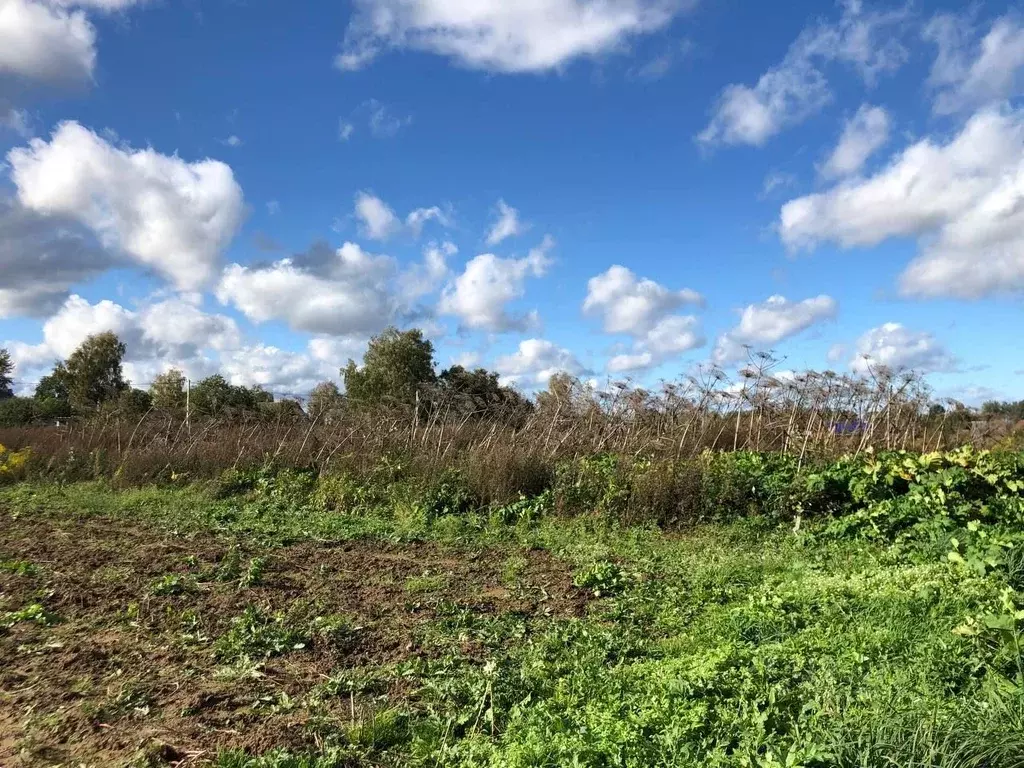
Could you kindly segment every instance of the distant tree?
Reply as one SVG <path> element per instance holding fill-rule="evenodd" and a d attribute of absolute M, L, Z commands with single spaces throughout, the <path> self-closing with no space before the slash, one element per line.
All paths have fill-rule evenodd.
<path fill-rule="evenodd" d="M 149 390 L 153 407 L 164 410 L 180 410 L 185 408 L 186 402 L 186 378 L 180 370 L 172 368 L 154 378 Z"/>
<path fill-rule="evenodd" d="M 64 363 L 60 361 L 51 373 L 43 377 L 37 384 L 34 396 L 37 401 L 50 401 L 65 404 L 70 404 L 70 384 L 69 375 Z"/>
<path fill-rule="evenodd" d="M 200 415 L 210 415 L 238 414 L 258 411 L 261 405 L 273 403 L 273 395 L 258 386 L 252 388 L 230 384 L 218 373 L 202 380 L 191 388 L 191 407 L 193 412 Z"/>
<path fill-rule="evenodd" d="M 982 409 L 982 413 L 985 417 L 1008 419 L 1015 421 L 1019 421 L 1024 420 L 1024 401 L 1012 402 L 989 401 L 983 404 Z"/>
<path fill-rule="evenodd" d="M 34 418 L 40 421 L 49 422 L 69 417 L 73 414 L 73 410 L 69 402 L 53 399 L 33 399 L 35 411 Z"/>
<path fill-rule="evenodd" d="M 233 387 L 219 374 L 214 374 L 196 383 L 191 389 L 191 408 L 194 413 L 202 415 L 215 415 L 220 413 L 231 406 L 234 400 Z"/>
<path fill-rule="evenodd" d="M 252 405 L 248 407 L 257 407 L 264 404 L 270 404 L 274 403 L 274 397 L 272 393 L 264 389 L 262 385 L 255 385 L 251 387 L 236 387 L 242 393 L 239 397 Z"/>
<path fill-rule="evenodd" d="M 433 346 L 417 328 L 402 332 L 391 326 L 371 340 L 361 368 L 351 359 L 341 372 L 345 382 L 346 396 L 355 405 L 412 404 L 421 388 L 436 381 L 433 356 Z"/>
<path fill-rule="evenodd" d="M 63 362 L 56 364 L 52 372 L 41 379 L 35 389 L 33 399 L 33 418 L 42 421 L 48 421 L 70 416 L 72 412 L 70 401 L 70 386 L 68 374 L 65 366 Z"/>
<path fill-rule="evenodd" d="M 14 367 L 9 351 L 4 348 L 0 348 L 0 400 L 11 398 L 14 396 L 12 375 Z"/>
<path fill-rule="evenodd" d="M 337 386 L 334 382 L 325 381 L 317 385 L 310 394 L 307 404 L 307 412 L 310 418 L 321 421 L 326 419 L 330 413 L 340 408 L 343 403 L 344 399 Z"/>
<path fill-rule="evenodd" d="M 275 402 L 271 400 L 257 403 L 258 410 L 263 418 L 270 421 L 292 423 L 305 420 L 307 416 L 297 399 L 285 398 Z"/>
<path fill-rule="evenodd" d="M 463 414 L 474 414 L 480 417 L 499 417 L 517 420 L 529 414 L 534 406 L 516 390 L 499 384 L 499 374 L 480 368 L 470 371 L 459 365 L 444 370 L 438 377 L 437 391 L 446 408 L 451 406 Z"/>
<path fill-rule="evenodd" d="M 15 427 L 29 424 L 36 418 L 37 410 L 35 401 L 30 398 L 18 397 L 11 397 L 0 400 L 0 427 Z"/>
<path fill-rule="evenodd" d="M 115 399 L 129 387 L 122 374 L 122 361 L 127 348 L 113 332 L 105 332 L 87 337 L 65 362 L 71 404 L 76 408 L 89 409 Z"/>
<path fill-rule="evenodd" d="M 122 392 L 117 401 L 118 409 L 123 413 L 129 415 L 139 415 L 144 414 L 150 410 L 152 406 L 152 398 L 149 392 L 140 389 L 130 388 Z"/>
<path fill-rule="evenodd" d="M 537 397 L 537 406 L 542 411 L 551 413 L 560 412 L 564 414 L 571 412 L 582 393 L 582 384 L 578 379 L 564 372 L 554 374 L 550 379 L 547 390 L 539 393 Z"/>

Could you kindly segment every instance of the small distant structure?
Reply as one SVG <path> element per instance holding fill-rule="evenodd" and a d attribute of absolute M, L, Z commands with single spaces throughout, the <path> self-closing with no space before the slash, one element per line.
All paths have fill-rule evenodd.
<path fill-rule="evenodd" d="M 846 421 L 838 422 L 834 425 L 834 432 L 838 435 L 851 435 L 864 433 L 868 427 L 866 423 L 860 420 L 850 420 Z"/>

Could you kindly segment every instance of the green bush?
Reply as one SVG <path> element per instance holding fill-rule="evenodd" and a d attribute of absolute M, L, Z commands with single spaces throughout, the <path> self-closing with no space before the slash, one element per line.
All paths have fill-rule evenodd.
<path fill-rule="evenodd" d="M 347 473 L 324 476 L 320 478 L 313 496 L 313 503 L 318 509 L 346 514 L 355 514 L 372 511 L 388 504 L 393 489 L 391 485 L 378 481 L 373 475 L 365 476 Z"/>
<path fill-rule="evenodd" d="M 788 454 L 768 453 L 732 452 L 728 453 L 705 453 L 702 458 L 704 465 L 701 493 L 701 519 L 723 521 L 753 515 L 763 515 L 787 520 L 799 513 L 805 500 L 798 479 L 798 463 L 796 458 Z"/>
<path fill-rule="evenodd" d="M 596 597 L 606 597 L 620 594 L 631 582 L 630 576 L 618 564 L 608 561 L 600 561 L 576 573 L 573 582 L 575 586 L 592 591 Z"/>
<path fill-rule="evenodd" d="M 219 481 L 215 494 L 222 497 L 247 494 L 258 500 L 299 504 L 305 504 L 313 494 L 317 486 L 317 477 L 312 470 L 280 468 L 269 463 L 245 468 L 232 468 L 223 473 Z"/>
<path fill-rule="evenodd" d="M 35 419 L 36 407 L 35 401 L 29 398 L 17 397 L 12 397 L 0 400 L 0 427 L 15 427 L 29 424 Z"/>
<path fill-rule="evenodd" d="M 480 506 L 480 502 L 467 483 L 462 473 L 457 470 L 446 470 L 439 475 L 436 480 L 426 481 L 417 500 L 424 510 L 428 522 L 447 516 L 461 516 L 476 511 Z"/>
<path fill-rule="evenodd" d="M 558 511 L 564 514 L 586 514 L 613 519 L 620 519 L 625 515 L 631 491 L 629 473 L 631 466 L 629 460 L 610 454 L 601 454 L 560 463 L 556 470 L 554 488 L 555 505 Z"/>

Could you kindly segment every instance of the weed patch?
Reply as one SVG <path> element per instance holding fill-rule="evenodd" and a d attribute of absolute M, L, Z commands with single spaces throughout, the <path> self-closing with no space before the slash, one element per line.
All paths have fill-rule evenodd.
<path fill-rule="evenodd" d="M 648 766 L 736 768 L 859 768 L 898 765 L 1019 768 L 1024 748 L 1024 456 L 966 449 L 934 454 L 865 451 L 830 463 L 742 451 L 685 458 L 599 455 L 562 461 L 547 486 L 532 494 L 494 490 L 467 467 L 426 480 L 395 459 L 361 474 L 329 476 L 266 467 L 225 477 L 217 486 L 120 490 L 96 483 L 67 487 L 23 483 L 0 489 L 0 546 L 12 565 L 0 569 L 3 599 L 0 686 L 16 693 L 0 703 L 0 724 L 33 707 L 33 739 L 122 756 L 139 748 L 134 733 L 145 726 L 182 754 L 204 751 L 207 765 L 279 768 L 291 766 Z M 158 670 L 151 685 L 135 680 L 144 667 Z M 85 711 L 89 724 L 60 725 Z M 45 566 L 24 575 L 18 562 Z M 95 579 L 104 568 L 118 579 Z"/>

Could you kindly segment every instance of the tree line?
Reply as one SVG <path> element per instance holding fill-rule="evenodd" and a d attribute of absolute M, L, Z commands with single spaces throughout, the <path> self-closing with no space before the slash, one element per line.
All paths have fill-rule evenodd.
<path fill-rule="evenodd" d="M 361 366 L 351 359 L 339 372 L 343 387 L 329 380 L 316 385 L 302 406 L 296 399 L 277 399 L 263 387 L 235 385 L 219 373 L 190 384 L 182 372 L 174 369 L 162 373 L 144 390 L 133 386 L 123 375 L 124 343 L 111 331 L 90 336 L 65 360 L 59 362 L 38 383 L 31 397 L 14 397 L 13 364 L 9 351 L 0 348 L 0 427 L 49 422 L 74 416 L 141 415 L 153 410 L 189 418 L 218 418 L 311 419 L 321 422 L 339 421 L 345 411 L 387 408 L 405 410 L 421 418 L 469 420 L 474 419 L 499 419 L 513 426 L 526 420 L 535 411 L 568 414 L 565 404 L 575 401 L 593 404 L 577 380 L 563 373 L 553 377 L 547 389 L 531 401 L 513 388 L 502 386 L 496 373 L 480 368 L 472 370 L 456 365 L 438 372 L 432 343 L 417 329 L 401 331 L 391 326 L 370 341 Z M 980 420 L 995 423 L 1024 421 L 1024 402 L 987 402 L 976 412 L 957 404 L 946 407 L 931 400 L 928 416 L 933 420 L 963 423 Z M 660 410 L 679 408 L 672 383 L 660 395 L 626 387 L 615 402 L 642 417 Z M 744 388 L 735 407 L 748 411 L 765 408 L 761 398 L 777 399 L 778 390 Z M 700 387 L 684 407 L 700 409 L 716 402 L 711 396 L 714 386 L 701 393 Z M 813 379 L 798 385 L 797 404 L 815 400 Z M 837 411 L 832 417 L 847 421 L 856 418 L 855 408 L 845 416 Z M 788 396 L 781 397 L 789 413 Z M 858 382 L 847 382 L 854 392 Z"/>
<path fill-rule="evenodd" d="M 9 351 L 0 348 L 0 426 L 13 426 L 107 413 L 135 415 L 157 410 L 195 417 L 251 417 L 331 419 L 333 414 L 352 408 L 410 408 L 426 416 L 442 408 L 454 415 L 470 418 L 500 415 L 504 418 L 527 417 L 534 405 L 515 389 L 500 385 L 498 374 L 482 368 L 470 370 L 456 364 L 438 373 L 432 343 L 417 329 L 401 331 L 391 326 L 371 340 L 361 366 L 351 359 L 339 372 L 345 389 L 328 380 L 317 385 L 309 395 L 304 409 L 296 399 L 277 400 L 263 387 L 232 384 L 219 373 L 190 384 L 181 370 L 171 369 L 157 376 L 147 390 L 135 387 L 123 377 L 124 344 L 113 331 L 92 335 L 39 381 L 31 398 L 14 396 L 13 365 Z"/>

